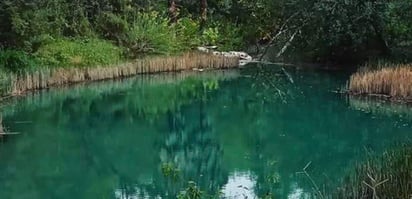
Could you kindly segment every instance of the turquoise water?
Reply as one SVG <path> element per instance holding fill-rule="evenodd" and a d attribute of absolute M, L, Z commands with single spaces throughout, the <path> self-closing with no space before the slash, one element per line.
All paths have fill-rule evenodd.
<path fill-rule="evenodd" d="M 258 68 L 252 67 L 240 70 L 174 74 L 139 77 L 118 81 L 110 81 L 50 90 L 15 99 L 3 108 L 3 124 L 8 130 L 19 134 L 0 138 L 0 198 L 53 198 L 174 198 L 193 183 L 208 197 L 243 198 L 259 198 L 270 195 L 280 198 L 303 198 L 312 191 L 312 187 L 307 178 L 298 172 L 310 163 L 307 170 L 319 186 L 333 187 L 338 185 L 340 179 L 353 169 L 355 163 L 363 160 L 367 151 L 381 152 L 400 141 L 411 138 L 411 118 L 407 108 L 401 107 L 399 113 L 384 109 L 382 104 L 372 104 L 359 100 L 352 100 L 334 91 L 345 85 L 349 74 L 286 67 L 290 77 L 286 76 L 278 66 Z"/>

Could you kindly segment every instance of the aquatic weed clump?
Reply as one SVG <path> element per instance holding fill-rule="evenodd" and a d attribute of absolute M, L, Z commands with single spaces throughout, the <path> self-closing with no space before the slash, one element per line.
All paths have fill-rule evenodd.
<path fill-rule="evenodd" d="M 412 197 L 412 143 L 403 144 L 395 149 L 387 151 L 380 157 L 369 157 L 367 161 L 357 166 L 354 172 L 343 180 L 343 184 L 334 194 L 333 198 L 350 199 L 366 199 L 389 198 L 407 199 Z"/>

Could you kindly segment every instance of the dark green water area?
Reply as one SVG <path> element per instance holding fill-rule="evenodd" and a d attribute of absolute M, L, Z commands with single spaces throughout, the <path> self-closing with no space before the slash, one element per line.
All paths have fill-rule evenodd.
<path fill-rule="evenodd" d="M 3 127 L 19 134 L 0 137 L 0 198 L 35 199 L 59 198 L 64 199 L 114 198 L 125 199 L 148 198 L 174 198 L 189 187 L 195 184 L 205 198 L 262 198 L 268 194 L 276 198 L 304 198 L 313 192 L 313 183 L 300 172 L 304 167 L 319 187 L 330 190 L 339 185 L 342 178 L 353 170 L 356 163 L 362 162 L 370 151 L 380 153 L 402 141 L 411 138 L 411 114 L 407 107 L 388 107 L 383 103 L 351 99 L 335 91 L 345 86 L 350 74 L 337 71 L 330 72 L 292 67 L 286 67 L 287 74 L 283 72 L 280 66 L 252 66 L 236 70 L 142 76 L 121 80 L 100 82 L 33 93 L 10 101 L 2 107 Z"/>

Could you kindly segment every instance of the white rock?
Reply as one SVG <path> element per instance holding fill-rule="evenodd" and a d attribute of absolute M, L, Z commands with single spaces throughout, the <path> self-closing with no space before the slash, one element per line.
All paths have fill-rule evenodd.
<path fill-rule="evenodd" d="M 215 46 L 205 46 L 205 48 L 210 49 L 217 49 L 219 47 Z"/>
<path fill-rule="evenodd" d="M 222 53 L 218 51 L 213 51 L 213 53 L 212 51 L 213 55 L 222 55 Z"/>
<path fill-rule="evenodd" d="M 251 62 L 247 60 L 239 60 L 239 66 L 244 66 L 249 63 Z"/>
<path fill-rule="evenodd" d="M 207 48 L 203 47 L 197 47 L 197 50 L 203 52 L 209 52 L 209 50 Z"/>

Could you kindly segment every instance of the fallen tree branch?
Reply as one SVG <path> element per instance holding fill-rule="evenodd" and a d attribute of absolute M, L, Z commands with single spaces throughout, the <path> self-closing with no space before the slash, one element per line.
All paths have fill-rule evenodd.
<path fill-rule="evenodd" d="M 316 182 L 315 181 L 310 175 L 307 171 L 308 167 L 313 163 L 311 161 L 306 164 L 306 166 L 301 170 L 303 171 L 297 172 L 295 173 L 299 174 L 303 174 L 308 178 L 312 185 L 315 192 L 317 192 L 319 198 L 323 199 L 325 198 Z"/>
<path fill-rule="evenodd" d="M 301 32 L 301 30 L 307 23 L 308 19 L 307 19 L 303 21 L 302 25 L 298 27 L 286 43 L 278 53 L 276 57 L 277 58 L 281 56 L 288 48 L 292 43 L 292 42 L 297 34 Z M 288 30 L 289 29 L 284 30 L 283 32 L 282 28 L 275 37 L 273 37 L 271 41 L 266 47 L 263 54 L 260 56 L 259 60 L 262 60 L 265 55 L 267 52 L 269 48 L 269 47 L 273 46 L 273 42 L 274 43 L 276 38 L 282 34 L 284 32 Z M 296 16 L 294 15 L 290 16 L 292 17 Z M 294 13 L 296 14 L 300 13 L 298 12 L 299 13 Z"/>
<path fill-rule="evenodd" d="M 288 48 L 291 44 L 295 37 L 298 32 L 300 32 L 300 28 L 299 30 L 295 31 L 293 34 L 282 48 L 280 52 L 276 55 L 276 58 L 280 57 Z"/>
<path fill-rule="evenodd" d="M 288 30 L 289 29 L 285 29 L 285 28 L 291 19 L 292 19 L 300 13 L 301 12 L 296 12 L 287 19 L 282 25 L 278 32 L 277 31 L 276 35 L 271 38 L 268 45 L 265 48 L 262 54 L 260 55 L 259 60 L 262 60 L 265 55 L 266 55 L 269 48 L 269 47 L 273 46 L 273 44 L 278 37 Z"/>

